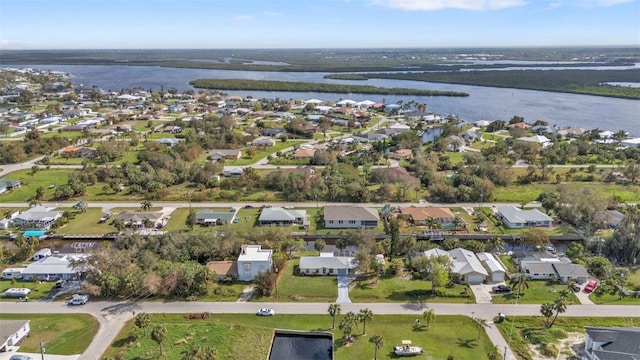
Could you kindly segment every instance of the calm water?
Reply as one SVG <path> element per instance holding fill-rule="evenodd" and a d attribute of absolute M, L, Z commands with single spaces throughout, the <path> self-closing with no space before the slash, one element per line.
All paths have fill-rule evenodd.
<path fill-rule="evenodd" d="M 276 334 L 273 341 L 269 360 L 331 360 L 333 348 L 332 340 L 327 337 L 315 337 L 305 336 Z"/>
<path fill-rule="evenodd" d="M 577 126 L 589 129 L 597 128 L 614 131 L 623 129 L 635 136 L 640 136 L 640 101 L 582 95 L 526 90 L 435 83 L 401 80 L 373 79 L 365 81 L 332 80 L 322 78 L 327 73 L 315 73 L 265 72 L 167 68 L 151 66 L 48 65 L 39 65 L 30 67 L 72 73 L 74 84 L 90 87 L 94 85 L 105 90 L 118 90 L 137 87 L 158 91 L 162 87 L 166 89 L 174 87 L 181 91 L 192 89 L 188 82 L 199 78 L 242 79 L 318 82 L 345 84 L 365 84 L 383 87 L 396 87 L 465 92 L 471 95 L 467 97 L 389 96 L 357 94 L 271 92 L 251 91 L 233 91 L 229 94 L 258 98 L 305 99 L 315 98 L 334 101 L 347 98 L 357 101 L 368 99 L 378 102 L 394 103 L 398 101 L 414 101 L 427 104 L 429 110 L 443 115 L 456 114 L 462 119 L 471 122 L 479 120 L 507 120 L 516 115 L 524 117 L 526 121 L 544 120 L 561 127 Z M 5 65 L 9 67 L 29 67 L 28 65 Z"/>

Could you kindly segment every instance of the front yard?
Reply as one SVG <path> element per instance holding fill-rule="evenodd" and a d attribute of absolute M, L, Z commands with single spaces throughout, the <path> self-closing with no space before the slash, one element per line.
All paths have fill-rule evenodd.
<path fill-rule="evenodd" d="M 560 291 L 568 289 L 566 285 L 560 284 L 550 285 L 547 281 L 541 280 L 532 280 L 528 282 L 529 288 L 522 287 L 521 292 L 518 298 L 517 290 L 515 287 L 510 294 L 496 295 L 492 297 L 492 302 L 495 304 L 511 304 L 515 303 L 524 304 L 533 304 L 552 303 L 559 295 Z M 574 294 L 571 291 L 567 298 L 567 302 L 569 305 L 574 304 L 580 304 L 580 302 Z"/>

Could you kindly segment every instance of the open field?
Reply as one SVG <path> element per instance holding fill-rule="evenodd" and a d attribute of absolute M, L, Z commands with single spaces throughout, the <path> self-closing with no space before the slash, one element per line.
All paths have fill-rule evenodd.
<path fill-rule="evenodd" d="M 438 316 L 430 328 L 425 326 L 414 328 L 416 316 L 406 315 L 374 315 L 372 321 L 367 324 L 367 335 L 362 335 L 362 326 L 358 323 L 352 334 L 358 338 L 350 346 L 343 346 L 342 333 L 337 327 L 341 317 L 336 318 L 336 330 L 331 330 L 331 317 L 327 315 L 277 315 L 273 317 L 260 317 L 244 314 L 217 314 L 206 320 L 185 320 L 182 314 L 151 314 L 151 325 L 147 333 L 155 326 L 162 324 L 167 327 L 167 337 L 163 344 L 165 355 L 160 358 L 158 345 L 129 322 L 118 336 L 103 359 L 113 359 L 119 353 L 130 359 L 137 358 L 172 359 L 179 358 L 182 353 L 191 346 L 196 345 L 210 346 L 217 350 L 219 359 L 267 359 L 273 329 L 293 329 L 307 331 L 330 331 L 334 333 L 335 359 L 340 360 L 369 360 L 373 358 L 374 348 L 368 340 L 371 335 L 383 336 L 385 345 L 378 352 L 378 359 L 395 359 L 391 348 L 405 339 L 412 339 L 413 343 L 425 349 L 425 354 L 413 359 L 444 359 L 450 356 L 456 359 L 487 359 L 487 354 L 493 347 L 485 332 L 481 333 L 480 340 L 476 341 L 478 329 L 467 316 Z"/>
<path fill-rule="evenodd" d="M 99 220 L 104 214 L 101 208 L 90 207 L 84 213 L 68 208 L 57 208 L 57 210 L 64 211 L 70 211 L 75 215 L 71 220 L 70 218 L 68 223 L 54 231 L 58 234 L 103 234 L 116 231 L 116 227 L 110 225 L 112 218 L 103 223 L 98 223 Z M 118 215 L 114 211 L 113 216 Z"/>
<path fill-rule="evenodd" d="M 431 282 L 422 280 L 414 280 L 388 276 L 384 276 L 377 279 L 367 280 L 360 282 L 356 282 L 349 292 L 351 300 L 355 302 L 423 302 L 427 303 L 431 302 L 436 303 L 473 303 L 476 301 L 466 285 L 456 285 L 449 287 L 436 288 L 439 295 L 435 296 L 431 294 Z"/>

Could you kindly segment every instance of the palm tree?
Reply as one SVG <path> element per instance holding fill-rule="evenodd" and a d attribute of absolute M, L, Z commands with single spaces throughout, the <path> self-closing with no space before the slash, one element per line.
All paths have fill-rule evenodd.
<path fill-rule="evenodd" d="M 431 230 L 437 227 L 437 221 L 432 217 L 430 217 L 425 220 L 425 224 L 429 230 Z"/>
<path fill-rule="evenodd" d="M 500 352 L 497 345 L 493 347 L 493 349 L 487 354 L 489 360 L 498 360 L 502 359 Z"/>
<path fill-rule="evenodd" d="M 373 316 L 373 312 L 370 309 L 366 308 L 365 309 L 361 309 L 358 315 L 358 320 L 363 323 L 363 331 L 362 335 L 366 335 L 366 325 L 367 321 L 371 321 Z"/>
<path fill-rule="evenodd" d="M 554 304 L 548 303 L 543 303 L 541 306 L 540 310 L 541 314 L 545 317 L 545 327 L 549 326 L 550 319 L 554 312 L 553 305 Z"/>
<path fill-rule="evenodd" d="M 332 318 L 332 325 L 331 329 L 334 329 L 335 327 L 335 317 L 341 313 L 341 308 L 339 304 L 334 303 L 329 305 L 328 312 Z"/>
<path fill-rule="evenodd" d="M 185 349 L 182 353 L 183 355 L 182 360 L 215 360 L 217 355 L 216 349 L 211 347 L 206 347 L 199 345 L 194 345 L 189 348 Z"/>
<path fill-rule="evenodd" d="M 472 320 L 477 324 L 478 328 L 477 340 L 479 340 L 480 339 L 481 331 L 484 328 L 489 326 L 489 325 L 486 319 L 478 318 L 477 317 Z"/>
<path fill-rule="evenodd" d="M 326 246 L 326 242 L 322 239 L 319 239 L 314 242 L 314 249 L 319 252 L 322 252 Z"/>
<path fill-rule="evenodd" d="M 517 287 L 517 288 L 518 299 L 521 293 L 522 288 L 528 289 L 529 287 L 528 280 L 529 280 L 527 275 L 523 273 L 517 273 L 511 277 L 509 281 L 509 285 L 512 287 Z"/>
<path fill-rule="evenodd" d="M 489 239 L 489 245 L 491 249 L 492 250 L 498 253 L 501 253 L 505 251 L 504 245 L 504 241 L 502 239 L 499 235 L 496 235 Z"/>
<path fill-rule="evenodd" d="M 556 313 L 554 319 L 548 327 L 552 327 L 557 319 L 559 313 L 563 313 L 565 312 L 567 307 L 567 303 L 566 298 L 560 297 L 559 297 L 554 300 L 553 307 Z"/>
<path fill-rule="evenodd" d="M 465 223 L 463 219 L 461 217 L 457 216 L 453 218 L 452 224 L 454 227 L 454 231 L 456 231 L 463 227 Z"/>
<path fill-rule="evenodd" d="M 431 324 L 435 319 L 436 315 L 434 310 L 432 309 L 430 309 L 422 313 L 423 320 L 426 322 L 428 328 Z"/>
<path fill-rule="evenodd" d="M 374 345 L 374 360 L 377 360 L 377 351 L 384 346 L 384 339 L 382 336 L 378 335 L 374 335 L 370 338 L 369 342 L 373 343 Z"/>
<path fill-rule="evenodd" d="M 137 315 L 134 322 L 135 322 L 136 327 L 143 329 L 145 338 L 147 335 L 146 329 L 147 329 L 151 322 L 149 314 L 147 313 L 142 312 Z"/>
<path fill-rule="evenodd" d="M 348 342 L 350 340 L 353 329 L 354 326 L 357 320 L 357 316 L 352 312 L 348 312 L 342 319 L 339 325 L 339 329 L 343 331 L 344 335 L 345 342 Z"/>
<path fill-rule="evenodd" d="M 148 200 L 143 200 L 145 201 L 141 202 L 141 208 L 143 211 L 147 211 L 152 207 L 152 203 Z"/>
<path fill-rule="evenodd" d="M 162 343 L 166 337 L 167 333 L 167 327 L 163 325 L 159 325 L 161 326 L 157 326 L 152 330 L 151 337 L 156 343 L 158 343 L 160 351 L 160 354 L 163 355 L 163 352 Z"/>

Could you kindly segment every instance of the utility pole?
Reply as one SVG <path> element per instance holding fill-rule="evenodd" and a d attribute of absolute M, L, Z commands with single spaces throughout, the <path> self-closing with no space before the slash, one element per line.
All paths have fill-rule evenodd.
<path fill-rule="evenodd" d="M 42 342 L 40 342 L 41 358 L 41 360 L 45 360 L 44 354 L 46 350 L 44 346 L 44 343 Z"/>

